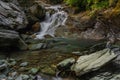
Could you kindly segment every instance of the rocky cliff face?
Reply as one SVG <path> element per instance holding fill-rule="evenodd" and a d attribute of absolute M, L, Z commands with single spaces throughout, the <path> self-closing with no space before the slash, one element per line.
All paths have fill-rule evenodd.
<path fill-rule="evenodd" d="M 15 47 L 17 47 L 19 44 L 19 33 L 18 33 L 14 30 L 18 30 L 24 28 L 25 28 L 28 23 L 25 13 L 24 13 L 16 0 L 1 0 L 0 3 L 0 45 L 1 43 L 0 48 L 2 48 L 2 49 L 6 47 L 11 48 L 14 46 Z"/>
<path fill-rule="evenodd" d="M 27 20 L 24 12 L 21 10 L 20 6 L 17 5 L 11 2 L 0 1 L 0 28 L 7 29 L 12 29 L 16 30 L 26 27 L 27 23 Z"/>

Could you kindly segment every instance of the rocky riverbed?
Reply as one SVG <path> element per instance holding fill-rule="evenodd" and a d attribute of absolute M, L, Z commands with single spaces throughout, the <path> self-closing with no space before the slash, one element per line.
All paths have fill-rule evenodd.
<path fill-rule="evenodd" d="M 30 1 L 22 0 L 1 0 L 0 3 L 0 80 L 120 80 L 120 52 L 120 29 L 119 25 L 120 17 L 120 0 L 115 0 L 114 4 L 115 5 L 106 9 L 99 10 L 85 11 L 79 12 L 77 7 L 73 7 L 69 6 L 62 1 L 64 0 L 54 0 L 56 1 L 48 0 L 28 0 Z"/>

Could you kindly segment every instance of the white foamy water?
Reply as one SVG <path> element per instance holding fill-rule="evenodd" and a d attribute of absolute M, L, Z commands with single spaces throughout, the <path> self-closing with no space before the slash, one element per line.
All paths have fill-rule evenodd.
<path fill-rule="evenodd" d="M 45 35 L 49 35 L 53 37 L 54 37 L 54 33 L 57 28 L 61 25 L 64 25 L 67 19 L 67 13 L 61 10 L 62 7 L 60 6 L 53 6 L 49 7 L 46 7 L 46 9 L 51 9 L 55 10 L 55 13 L 51 15 L 50 14 L 49 12 L 46 13 L 46 17 L 44 21 L 40 23 L 41 27 L 41 31 L 38 33 L 36 37 L 40 39 L 43 39 Z"/>

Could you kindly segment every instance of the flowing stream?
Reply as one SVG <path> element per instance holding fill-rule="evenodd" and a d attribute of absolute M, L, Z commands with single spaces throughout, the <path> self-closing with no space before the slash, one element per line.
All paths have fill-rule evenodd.
<path fill-rule="evenodd" d="M 66 12 L 63 11 L 61 6 L 57 5 L 58 6 L 54 6 L 46 7 L 47 10 L 51 10 L 50 9 L 55 11 L 56 12 L 51 15 L 50 12 L 46 12 L 46 16 L 44 21 L 40 23 L 41 27 L 41 31 L 37 34 L 37 38 L 42 39 L 43 39 L 45 35 L 49 35 L 53 37 L 54 37 L 54 33 L 57 28 L 61 25 L 65 25 L 66 19 L 67 21 L 67 16 L 68 16 Z"/>

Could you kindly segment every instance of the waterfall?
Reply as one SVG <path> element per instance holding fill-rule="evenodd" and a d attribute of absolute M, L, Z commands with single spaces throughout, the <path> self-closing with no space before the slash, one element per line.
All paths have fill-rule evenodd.
<path fill-rule="evenodd" d="M 53 37 L 54 37 L 54 33 L 57 28 L 61 25 L 65 25 L 65 23 L 67 19 L 67 13 L 61 10 L 63 8 L 60 6 L 49 6 L 51 7 L 46 7 L 46 9 L 52 9 L 56 12 L 53 14 L 51 16 L 49 12 L 46 12 L 46 16 L 44 21 L 40 23 L 41 27 L 41 31 L 38 33 L 36 37 L 40 39 L 43 39 L 45 35 L 49 35 Z"/>

